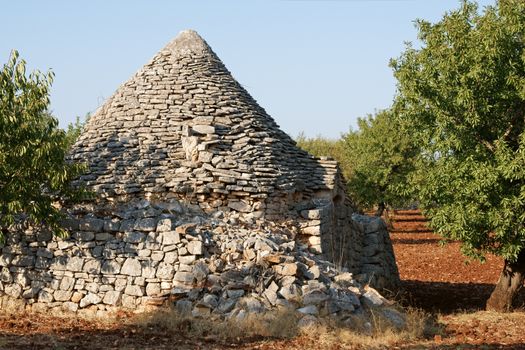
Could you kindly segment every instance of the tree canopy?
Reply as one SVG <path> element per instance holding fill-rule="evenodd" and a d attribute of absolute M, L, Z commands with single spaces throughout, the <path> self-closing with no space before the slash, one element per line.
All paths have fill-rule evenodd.
<path fill-rule="evenodd" d="M 504 258 L 508 268 L 525 263 L 525 16 L 525 2 L 518 0 L 500 0 L 495 7 L 487 7 L 481 15 L 475 3 L 464 1 L 459 9 L 448 13 L 435 25 L 422 20 L 417 21 L 421 48 L 408 45 L 402 55 L 391 63 L 399 85 L 394 112 L 401 126 L 411 131 L 422 152 L 416 182 L 420 202 L 431 221 L 432 228 L 444 237 L 461 241 L 463 252 L 468 256 L 480 258 L 488 251 Z"/>
<path fill-rule="evenodd" d="M 376 205 L 380 208 L 377 214 L 380 215 L 385 206 L 403 206 L 412 200 L 408 178 L 413 170 L 418 150 L 407 133 L 400 129 L 395 121 L 391 110 L 384 110 L 374 116 L 370 115 L 365 118 L 358 118 L 358 130 L 352 130 L 343 136 L 344 148 L 348 166 L 351 170 L 351 174 L 348 178 L 348 188 L 351 196 L 361 208 L 371 208 Z"/>
<path fill-rule="evenodd" d="M 65 160 L 68 142 L 65 132 L 58 127 L 58 121 L 49 112 L 49 91 L 53 78 L 52 71 L 45 74 L 36 71 L 26 75 L 26 61 L 19 59 L 19 52 L 13 51 L 8 61 L 0 71 L 0 226 L 2 233 L 18 219 L 23 218 L 35 224 L 50 227 L 55 233 L 65 234 L 58 223 L 61 217 L 59 205 L 61 201 L 75 198 L 81 195 L 81 191 L 71 188 L 70 181 L 82 171 L 83 165 L 69 163 Z"/>

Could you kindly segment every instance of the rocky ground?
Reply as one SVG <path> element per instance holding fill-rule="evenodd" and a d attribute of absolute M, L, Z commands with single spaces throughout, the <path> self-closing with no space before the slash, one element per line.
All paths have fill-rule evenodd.
<path fill-rule="evenodd" d="M 89 321 L 72 318 L 58 318 L 51 315 L 40 315 L 30 314 L 13 316 L 5 311 L 0 314 L 0 349 L 206 349 L 305 349 L 310 348 L 347 349 L 369 348 L 396 349 L 525 349 L 525 314 L 522 310 L 507 315 L 483 312 L 484 303 L 497 279 L 502 263 L 497 257 L 489 257 L 484 265 L 474 261 L 467 265 L 459 252 L 459 243 L 451 242 L 442 247 L 438 246 L 439 239 L 427 229 L 425 219 L 416 211 L 400 211 L 393 217 L 391 235 L 405 291 L 397 296 L 403 303 L 423 309 L 435 318 L 429 339 L 405 340 L 394 338 L 374 341 L 363 338 L 353 339 L 343 333 L 327 335 L 313 332 L 299 333 L 290 339 L 244 335 L 218 338 L 210 332 L 200 330 L 196 338 L 192 324 L 177 323 L 171 325 L 167 323 L 155 324 L 137 320 L 126 314 L 118 314 L 116 321 Z"/>

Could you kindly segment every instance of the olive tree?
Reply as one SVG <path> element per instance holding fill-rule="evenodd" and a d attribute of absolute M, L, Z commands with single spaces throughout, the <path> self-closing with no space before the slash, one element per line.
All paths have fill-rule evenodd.
<path fill-rule="evenodd" d="M 523 0 L 499 0 L 495 6 L 486 7 L 481 14 L 476 4 L 469 1 L 463 1 L 459 9 L 449 12 L 438 22 L 433 24 L 422 20 L 416 21 L 421 45 L 418 49 L 408 44 L 402 55 L 391 62 L 398 85 L 395 107 L 400 125 L 412 132 L 422 150 L 417 185 L 420 201 L 433 229 L 444 237 L 462 242 L 462 250 L 467 256 L 482 258 L 486 252 L 501 256 L 505 263 L 496 287 L 487 303 L 487 308 L 502 311 L 511 309 L 514 297 L 523 285 L 525 271 L 525 7 Z"/>
<path fill-rule="evenodd" d="M 8 61 L 0 71 L 0 227 L 2 240 L 8 228 L 18 220 L 29 220 L 32 224 L 47 226 L 59 235 L 65 233 L 59 224 L 60 218 L 60 203 L 65 200 L 78 198 L 83 192 L 72 188 L 69 184 L 71 179 L 78 175 L 83 169 L 82 165 L 70 164 L 65 160 L 68 143 L 65 132 L 58 127 L 58 121 L 49 114 L 49 91 L 53 78 L 52 72 L 45 74 L 36 71 L 27 75 L 25 61 L 20 59 L 18 53 L 13 51 Z"/>

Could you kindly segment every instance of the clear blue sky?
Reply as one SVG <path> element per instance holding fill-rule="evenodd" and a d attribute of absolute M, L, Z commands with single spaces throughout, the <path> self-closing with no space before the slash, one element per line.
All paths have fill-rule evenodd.
<path fill-rule="evenodd" d="M 413 20 L 419 18 L 438 21 L 444 12 L 459 7 L 458 0 L 344 0 L 334 1 L 312 0 L 250 1 L 246 0 L 174 1 L 137 0 L 41 1 L 16 0 L 2 2 L 0 21 L 0 62 L 5 63 L 11 49 L 17 49 L 32 69 L 53 70 L 56 75 L 51 98 L 51 109 L 64 127 L 76 117 L 92 112 L 121 85 L 182 29 L 195 29 L 207 41 L 237 79 L 288 134 L 294 137 L 302 131 L 308 136 L 320 135 L 335 138 L 356 124 L 356 119 L 390 105 L 395 91 L 395 82 L 388 64 L 390 58 L 399 56 L 404 47 L 403 41 L 417 41 Z M 480 0 L 480 7 L 494 4 L 495 0 Z"/>

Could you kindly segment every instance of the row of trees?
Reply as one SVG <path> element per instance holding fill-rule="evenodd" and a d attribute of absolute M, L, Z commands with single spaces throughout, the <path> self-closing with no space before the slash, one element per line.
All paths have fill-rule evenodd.
<path fill-rule="evenodd" d="M 336 141 L 301 138 L 298 144 L 308 150 L 322 145 L 326 154 L 341 160 L 348 183 L 349 191 L 358 204 L 366 208 L 376 204 L 380 211 L 387 204 L 395 206 L 416 200 L 429 218 L 431 227 L 444 238 L 462 241 L 462 252 L 469 257 L 482 259 L 487 252 L 501 256 L 505 262 L 499 281 L 487 304 L 487 308 L 502 311 L 511 309 L 514 297 L 523 285 L 525 274 L 525 3 L 521 0 L 499 0 L 495 6 L 486 8 L 481 15 L 475 2 L 463 1 L 459 9 L 448 13 L 436 24 L 420 20 L 416 22 L 421 45 L 418 49 L 409 44 L 400 57 L 390 61 L 398 84 L 392 108 L 358 120 L 358 130 L 348 132 Z"/>
<path fill-rule="evenodd" d="M 473 2 L 464 1 L 459 9 L 448 13 L 437 23 L 417 21 L 421 45 L 418 49 L 408 45 L 400 57 L 391 62 L 398 84 L 396 97 L 391 108 L 359 120 L 357 130 L 349 132 L 337 141 L 299 137 L 298 144 L 317 155 L 324 153 L 341 161 L 351 195 L 363 207 L 378 206 L 380 212 L 387 205 L 402 205 L 417 200 L 430 220 L 431 227 L 443 237 L 461 241 L 466 256 L 481 258 L 487 253 L 497 254 L 505 260 L 505 265 L 496 288 L 486 306 L 491 309 L 509 310 L 514 297 L 523 284 L 525 268 L 525 3 L 521 0 L 499 0 L 496 6 L 487 8 L 481 15 Z M 27 76 L 24 63 L 15 51 L 0 72 L 0 227 L 2 233 L 21 216 L 35 224 L 47 226 L 59 234 L 64 233 L 60 227 L 60 201 L 79 199 L 83 192 L 71 188 L 70 183 L 82 170 L 82 166 L 64 161 L 67 150 L 78 134 L 80 124 L 72 125 L 67 133 L 60 129 L 56 120 L 49 112 L 49 89 L 54 75 L 35 72 Z"/>

